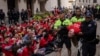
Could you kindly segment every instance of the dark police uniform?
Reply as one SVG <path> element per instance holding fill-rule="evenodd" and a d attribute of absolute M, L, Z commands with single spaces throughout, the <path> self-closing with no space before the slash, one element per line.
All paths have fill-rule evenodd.
<path fill-rule="evenodd" d="M 4 22 L 5 14 L 3 11 L 4 10 L 0 10 L 0 24 L 3 20 Z"/>
<path fill-rule="evenodd" d="M 12 15 L 12 11 L 10 10 L 7 12 L 9 24 L 12 24 L 13 20 Z"/>
<path fill-rule="evenodd" d="M 82 38 L 82 56 L 89 56 L 87 55 L 91 56 L 95 56 L 96 48 L 95 40 L 96 38 L 96 33 L 97 25 L 95 21 L 92 20 L 88 22 L 85 21 L 83 22 L 82 23 L 81 29 L 83 33 Z"/>
<path fill-rule="evenodd" d="M 28 19 L 28 15 L 27 11 L 22 11 L 21 13 L 21 17 L 22 21 L 24 21 Z"/>
<path fill-rule="evenodd" d="M 19 21 L 19 12 L 18 11 L 14 11 L 13 14 L 14 23 L 20 22 Z"/>

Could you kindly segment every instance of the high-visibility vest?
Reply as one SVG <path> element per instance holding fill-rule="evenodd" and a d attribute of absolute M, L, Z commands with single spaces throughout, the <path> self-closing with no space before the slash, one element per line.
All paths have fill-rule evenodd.
<path fill-rule="evenodd" d="M 97 6 L 98 11 L 100 8 L 100 6 Z"/>
<path fill-rule="evenodd" d="M 72 24 L 72 23 L 69 19 L 65 19 L 63 22 L 59 19 L 55 22 L 54 27 L 54 29 L 58 29 L 61 25 L 63 25 L 67 26 Z"/>
<path fill-rule="evenodd" d="M 75 18 L 77 17 L 75 16 L 71 18 L 71 22 L 75 23 L 76 22 L 81 22 L 85 21 L 85 18 L 80 17 L 79 19 Z"/>

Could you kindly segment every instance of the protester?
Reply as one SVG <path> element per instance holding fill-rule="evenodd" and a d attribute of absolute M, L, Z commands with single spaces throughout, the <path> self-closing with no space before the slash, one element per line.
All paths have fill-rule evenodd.
<path fill-rule="evenodd" d="M 50 50 L 51 49 L 52 51 L 53 47 L 53 44 L 51 44 L 53 41 L 53 36 L 50 34 L 47 34 L 48 33 L 50 33 L 50 30 L 52 30 L 52 26 L 53 27 L 51 23 L 52 21 L 51 19 L 47 18 L 45 18 L 44 22 L 39 21 L 41 22 L 35 20 L 27 21 L 26 20 L 20 24 L 18 23 L 12 24 L 8 26 L 3 22 L 0 27 L 0 34 L 1 38 L 0 39 L 0 43 L 2 43 L 1 48 L 4 50 L 1 52 L 5 54 L 5 56 L 26 56 L 24 55 L 28 56 L 30 55 L 33 56 L 43 56 L 47 53 L 45 52 Z M 45 29 L 46 30 L 48 31 L 46 33 L 47 35 L 48 41 L 47 46 L 45 46 L 41 47 L 42 43 L 41 45 L 42 36 L 41 35 Z M 14 19 L 14 16 L 13 17 Z M 41 26 L 38 26 L 39 25 Z M 33 52 L 30 52 L 31 51 Z"/>

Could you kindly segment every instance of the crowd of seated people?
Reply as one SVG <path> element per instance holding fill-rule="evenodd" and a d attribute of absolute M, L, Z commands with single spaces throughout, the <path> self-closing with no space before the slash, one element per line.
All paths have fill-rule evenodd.
<path fill-rule="evenodd" d="M 47 53 L 50 53 L 47 51 L 51 51 L 49 50 L 53 51 L 54 47 L 54 38 L 55 40 L 54 35 L 55 37 L 53 30 L 53 25 L 55 20 L 54 16 L 52 17 L 48 16 L 48 17 L 39 21 L 37 20 L 29 20 L 29 21 L 27 20 L 20 24 L 18 23 L 10 25 L 8 25 L 3 22 L 1 23 L 0 28 L 0 54 L 1 52 L 0 56 L 43 56 Z"/>

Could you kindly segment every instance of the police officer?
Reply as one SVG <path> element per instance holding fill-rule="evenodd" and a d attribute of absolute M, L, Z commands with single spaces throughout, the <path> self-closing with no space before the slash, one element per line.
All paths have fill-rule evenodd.
<path fill-rule="evenodd" d="M 81 32 L 78 34 L 82 36 L 82 56 L 95 56 L 96 48 L 96 42 L 95 44 L 96 34 L 97 24 L 96 23 L 92 18 L 92 14 L 91 13 L 87 13 L 85 19 L 87 19 L 83 22 L 82 23 L 81 28 Z"/>
<path fill-rule="evenodd" d="M 7 13 L 8 16 L 8 20 L 9 24 L 12 24 L 13 20 L 12 22 L 12 11 L 10 10 L 9 9 Z"/>
<path fill-rule="evenodd" d="M 24 15 L 24 9 L 22 9 L 21 14 L 21 20 L 24 21 L 25 20 Z"/>
<path fill-rule="evenodd" d="M 13 15 L 14 23 L 18 23 L 19 21 L 19 11 L 15 9 L 13 13 Z"/>
<path fill-rule="evenodd" d="M 21 15 L 21 19 L 22 21 L 26 21 L 28 19 L 28 15 L 27 11 L 26 11 L 23 9 L 22 8 Z"/>
<path fill-rule="evenodd" d="M 54 25 L 54 28 L 58 30 L 57 34 L 58 36 L 58 46 L 57 44 L 58 49 L 57 56 L 61 56 L 61 51 L 63 47 L 63 44 L 65 44 L 67 49 L 68 49 L 68 56 L 71 56 L 71 41 L 68 37 L 68 29 L 65 27 L 71 24 L 71 22 L 67 19 L 64 18 L 65 14 L 63 13 L 60 14 L 60 19 L 57 20 Z"/>
<path fill-rule="evenodd" d="M 82 13 L 80 8 L 76 8 L 75 13 L 75 17 L 74 15 L 71 19 L 71 22 L 75 23 L 76 22 L 81 22 L 85 20 L 82 16 L 81 13 Z"/>
<path fill-rule="evenodd" d="M 0 24 L 3 20 L 4 22 L 5 16 L 5 14 L 1 8 L 0 11 Z"/>
<path fill-rule="evenodd" d="M 25 12 L 24 17 L 25 15 L 25 20 L 28 20 L 28 11 L 26 9 L 25 11 L 24 14 Z"/>

